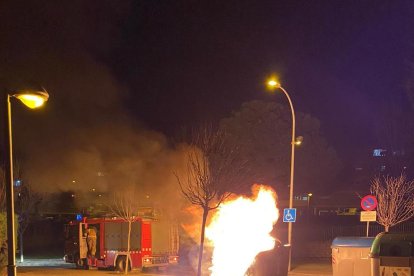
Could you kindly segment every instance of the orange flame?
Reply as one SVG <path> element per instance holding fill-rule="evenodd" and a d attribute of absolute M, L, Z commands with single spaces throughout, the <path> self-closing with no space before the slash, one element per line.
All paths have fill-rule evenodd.
<path fill-rule="evenodd" d="M 279 216 L 279 211 L 276 205 L 276 193 L 269 187 L 261 185 L 256 185 L 252 187 L 253 194 L 252 198 L 239 197 L 222 203 L 217 212 L 212 218 L 212 221 L 206 230 L 206 235 L 208 239 L 212 241 L 213 249 L 211 276 L 243 276 L 254 261 L 257 255 L 261 252 L 273 249 L 275 245 L 275 240 L 270 234 Z"/>

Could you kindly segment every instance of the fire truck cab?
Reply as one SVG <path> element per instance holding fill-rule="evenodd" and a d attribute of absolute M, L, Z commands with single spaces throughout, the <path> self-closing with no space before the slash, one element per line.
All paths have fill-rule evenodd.
<path fill-rule="evenodd" d="M 128 257 L 128 269 L 139 269 L 144 270 L 150 267 L 158 267 L 178 264 L 178 229 L 176 225 L 171 224 L 151 219 L 139 218 L 131 223 L 130 246 L 129 255 L 127 250 L 128 244 L 128 237 L 129 227 L 128 222 L 118 218 L 85 218 L 81 221 L 71 222 L 65 226 L 65 261 L 69 263 L 74 263 L 79 268 L 83 268 L 88 269 L 89 267 L 106 268 L 111 268 L 120 271 L 124 271 L 126 267 L 126 261 Z M 87 239 L 87 229 L 93 228 L 96 232 L 96 252 L 94 257 L 88 252 Z"/>

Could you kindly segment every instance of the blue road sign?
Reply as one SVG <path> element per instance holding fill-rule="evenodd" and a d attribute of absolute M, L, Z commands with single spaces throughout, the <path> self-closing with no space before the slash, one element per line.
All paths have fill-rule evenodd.
<path fill-rule="evenodd" d="M 283 218 L 283 222 L 295 222 L 296 220 L 296 208 L 286 208 L 284 209 Z"/>

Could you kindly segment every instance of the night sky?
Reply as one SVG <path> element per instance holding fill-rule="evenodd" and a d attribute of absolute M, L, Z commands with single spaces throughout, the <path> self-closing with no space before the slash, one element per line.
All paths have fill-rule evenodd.
<path fill-rule="evenodd" d="M 254 99 L 285 101 L 282 97 L 270 97 L 264 94 L 263 84 L 265 77 L 271 73 L 278 74 L 282 83 L 291 95 L 296 109 L 313 114 L 321 120 L 324 133 L 340 154 L 360 152 L 381 146 L 381 138 L 376 136 L 374 127 L 380 123 L 381 109 L 392 101 L 403 108 L 407 107 L 405 86 L 408 76 L 408 63 L 412 61 L 413 47 L 414 5 L 410 1 L 281 1 L 135 1 L 129 10 L 129 15 L 121 25 L 120 38 L 104 59 L 118 78 L 131 89 L 127 106 L 139 118 L 148 123 L 150 127 L 172 134 L 177 126 L 193 124 L 205 120 L 217 120 L 229 115 L 230 111 L 238 108 L 242 102 Z"/>
<path fill-rule="evenodd" d="M 13 89 L 23 79 L 34 80 L 47 88 L 50 94 L 50 102 L 45 109 L 35 114 L 16 106 L 16 146 L 16 152 L 26 158 L 24 152 L 36 153 L 35 145 L 63 156 L 62 147 L 71 150 L 73 139 L 90 140 L 89 130 L 103 126 L 115 133 L 113 126 L 123 124 L 151 133 L 164 141 L 151 131 L 161 132 L 168 138 L 173 136 L 183 127 L 191 127 L 207 121 L 217 122 L 228 116 L 244 102 L 257 99 L 287 103 L 285 97 L 266 94 L 264 84 L 266 77 L 273 73 L 278 75 L 285 89 L 289 92 L 296 110 L 312 114 L 320 120 L 323 134 L 345 161 L 351 162 L 359 155 L 368 153 L 383 142 L 377 131 L 387 105 L 394 105 L 404 110 L 409 108 L 406 92 L 414 50 L 414 3 L 410 1 L 214 1 L 1 1 L 0 7 L 0 80 L 4 89 Z M 51 162 L 60 162 L 56 156 Z"/>

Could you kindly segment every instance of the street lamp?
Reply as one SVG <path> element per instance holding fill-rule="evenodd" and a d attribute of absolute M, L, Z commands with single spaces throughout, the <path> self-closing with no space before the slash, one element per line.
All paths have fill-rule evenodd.
<path fill-rule="evenodd" d="M 310 210 L 310 206 L 311 200 L 313 194 L 312 193 L 308 193 L 307 196 L 307 220 L 309 224 L 311 214 Z"/>
<path fill-rule="evenodd" d="M 300 145 L 303 140 L 303 136 L 295 137 L 295 114 L 293 105 L 290 97 L 288 93 L 275 78 L 270 78 L 267 82 L 267 87 L 271 90 L 280 89 L 284 93 L 288 100 L 290 106 L 292 117 L 292 123 L 291 146 L 291 155 L 290 178 L 289 202 L 289 208 L 293 208 L 293 199 L 294 177 L 294 161 L 295 145 Z M 292 222 L 288 222 L 288 243 L 290 247 L 289 252 L 288 267 L 288 271 L 292 270 L 291 269 L 292 244 Z"/>
<path fill-rule="evenodd" d="M 12 133 L 12 121 L 10 99 L 15 98 L 19 99 L 25 105 L 32 109 L 42 106 L 48 99 L 49 95 L 45 90 L 42 91 L 25 89 L 11 92 L 11 93 L 6 92 L 3 98 L 4 103 L 3 107 L 4 109 L 4 117 L 5 121 L 4 126 L 5 142 L 5 171 L 6 181 L 7 227 L 8 262 L 7 271 L 7 276 L 12 276 L 16 275 L 15 252 L 15 235 L 14 212 L 13 172 Z"/>
<path fill-rule="evenodd" d="M 309 212 L 311 197 L 314 195 L 312 193 L 308 193 L 307 196 L 307 204 L 308 212 Z"/>

